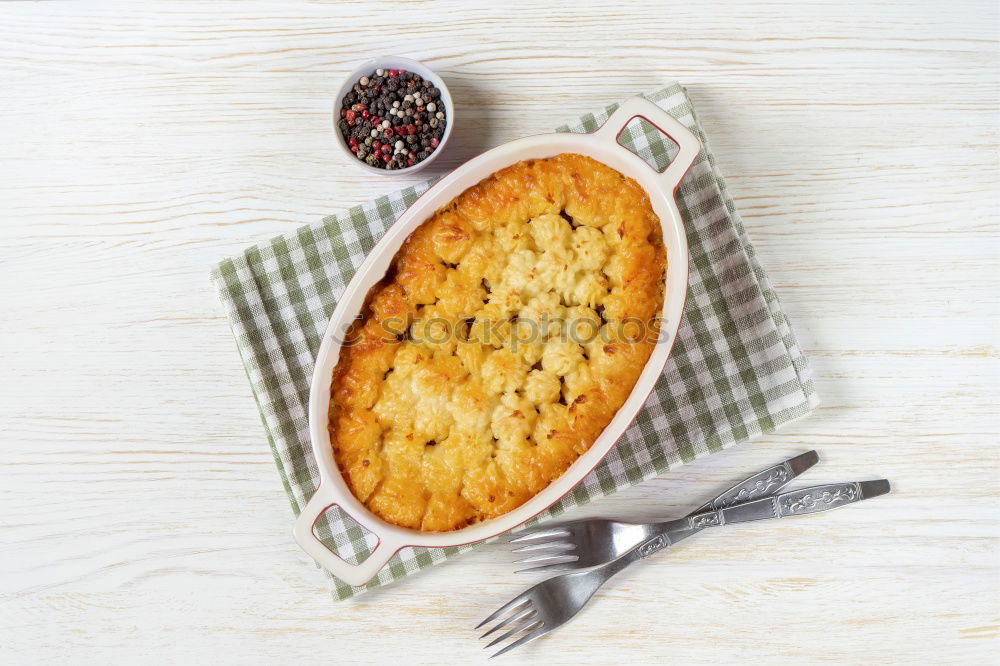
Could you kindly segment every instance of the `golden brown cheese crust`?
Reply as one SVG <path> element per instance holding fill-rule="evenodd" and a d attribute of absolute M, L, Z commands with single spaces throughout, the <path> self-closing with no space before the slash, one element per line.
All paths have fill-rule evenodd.
<path fill-rule="evenodd" d="M 589 448 L 631 392 L 653 348 L 659 329 L 666 261 L 658 219 L 644 190 L 633 180 L 590 158 L 562 153 L 554 158 L 516 163 L 468 189 L 416 229 L 400 249 L 386 278 L 370 292 L 360 320 L 353 326 L 333 374 L 329 430 L 337 464 L 353 494 L 373 512 L 390 523 L 425 531 L 452 530 L 511 511 L 545 488 Z"/>

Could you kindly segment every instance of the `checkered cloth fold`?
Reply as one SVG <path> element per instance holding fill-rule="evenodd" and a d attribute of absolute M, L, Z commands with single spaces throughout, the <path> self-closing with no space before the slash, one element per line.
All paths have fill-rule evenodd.
<path fill-rule="evenodd" d="M 553 516 L 761 434 L 809 413 L 818 403 L 810 373 L 769 280 L 758 263 L 685 90 L 676 84 L 646 96 L 696 133 L 705 148 L 679 188 L 678 202 L 687 230 L 691 262 L 688 300 L 672 355 L 658 384 L 639 416 L 603 462 L 587 478 L 542 517 Z M 430 185 L 426 183 L 398 191 L 246 250 L 242 255 L 221 262 L 212 273 L 234 334 L 284 487 L 297 515 L 317 487 L 319 475 L 309 441 L 307 406 L 313 359 L 337 300 L 361 261 L 396 218 Z M 344 558 L 357 564 L 375 547 L 375 539 L 335 508 L 320 521 L 317 533 Z M 365 588 L 384 585 L 442 561 L 474 546 L 443 549 L 406 548 Z M 621 136 L 621 143 L 661 170 L 670 162 L 672 144 L 647 123 L 635 120 Z M 616 107 L 611 106 L 558 131 L 591 132 L 598 128 Z M 330 576 L 335 597 L 343 599 L 362 592 Z"/>

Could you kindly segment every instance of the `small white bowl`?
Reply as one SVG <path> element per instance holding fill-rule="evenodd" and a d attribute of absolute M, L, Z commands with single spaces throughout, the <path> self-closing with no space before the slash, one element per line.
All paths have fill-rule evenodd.
<path fill-rule="evenodd" d="M 448 89 L 443 80 L 431 70 L 417 61 L 407 58 L 395 56 L 384 56 L 367 61 L 360 65 L 350 73 L 339 89 L 334 99 L 333 112 L 333 127 L 336 143 L 350 163 L 367 172 L 391 176 L 412 174 L 424 168 L 436 159 L 447 143 L 453 129 L 455 120 L 454 106 Z M 446 127 L 438 145 L 425 160 L 406 168 L 391 170 L 373 167 L 356 157 L 343 136 L 338 125 L 343 98 L 363 76 L 369 76 L 378 69 L 390 70 L 395 69 L 412 72 L 431 82 L 440 92 L 439 102 L 444 105 Z"/>

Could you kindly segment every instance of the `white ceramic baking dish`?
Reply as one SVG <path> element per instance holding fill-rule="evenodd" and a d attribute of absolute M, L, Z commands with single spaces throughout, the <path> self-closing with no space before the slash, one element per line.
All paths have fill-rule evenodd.
<path fill-rule="evenodd" d="M 644 98 L 635 97 L 624 102 L 601 128 L 591 134 L 563 133 L 533 136 L 510 142 L 474 158 L 432 186 L 390 228 L 361 265 L 344 292 L 332 316 L 317 356 L 312 382 L 309 409 L 310 435 L 322 483 L 295 522 L 294 535 L 301 547 L 334 576 L 353 586 L 365 585 L 403 546 L 450 547 L 484 540 L 514 528 L 548 508 L 578 484 L 603 459 L 636 416 L 662 373 L 675 337 L 686 297 L 688 274 L 688 250 L 683 223 L 674 199 L 675 190 L 701 150 L 697 138 L 666 112 Z M 403 242 L 420 224 L 462 192 L 501 169 L 522 160 L 544 158 L 567 152 L 587 155 L 636 180 L 648 192 L 655 213 L 659 216 L 668 260 L 661 340 L 656 346 L 628 399 L 587 452 L 578 458 L 563 475 L 523 505 L 503 516 L 450 532 L 430 533 L 403 528 L 381 520 L 352 495 L 335 462 L 327 428 L 331 378 L 340 353 L 340 336 L 359 313 L 369 290 L 382 278 Z M 379 539 L 370 557 L 355 566 L 328 549 L 318 538 L 313 529 L 318 518 L 334 504 Z M 617 141 L 629 121 L 640 116 L 673 140 L 680 149 L 668 169 L 659 174 Z"/>

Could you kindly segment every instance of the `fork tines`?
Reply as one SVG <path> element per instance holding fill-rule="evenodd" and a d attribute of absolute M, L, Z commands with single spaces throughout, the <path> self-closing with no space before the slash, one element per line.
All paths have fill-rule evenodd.
<path fill-rule="evenodd" d="M 538 614 L 531 601 L 525 593 L 516 597 L 504 605 L 476 626 L 476 630 L 498 619 L 496 624 L 479 638 L 483 639 L 502 629 L 508 629 L 505 633 L 494 639 L 483 648 L 488 649 L 506 640 L 518 637 L 513 642 L 507 645 L 492 655 L 491 659 L 533 640 L 545 633 L 544 623 L 538 618 Z"/>
<path fill-rule="evenodd" d="M 549 540 L 543 541 L 521 542 L 524 543 L 529 543 L 529 545 L 524 545 L 511 550 L 512 553 L 530 553 L 540 551 L 571 548 L 576 544 L 562 540 L 561 536 L 557 536 Z M 568 536 L 568 531 L 564 535 Z"/>
<path fill-rule="evenodd" d="M 557 528 L 527 535 L 520 540 L 516 539 L 510 543 L 517 543 L 520 547 L 513 549 L 512 553 L 527 555 L 524 559 L 516 560 L 514 564 L 539 565 L 515 571 L 515 573 L 531 572 L 537 570 L 554 570 L 564 565 L 571 564 L 579 559 L 579 555 L 574 552 L 577 548 L 577 543 L 567 539 L 572 535 L 568 530 Z"/>
<path fill-rule="evenodd" d="M 564 527 L 559 526 L 548 528 L 529 528 L 525 533 L 510 539 L 508 543 L 526 543 L 543 539 L 547 540 L 556 537 L 570 536 L 570 531 Z"/>

